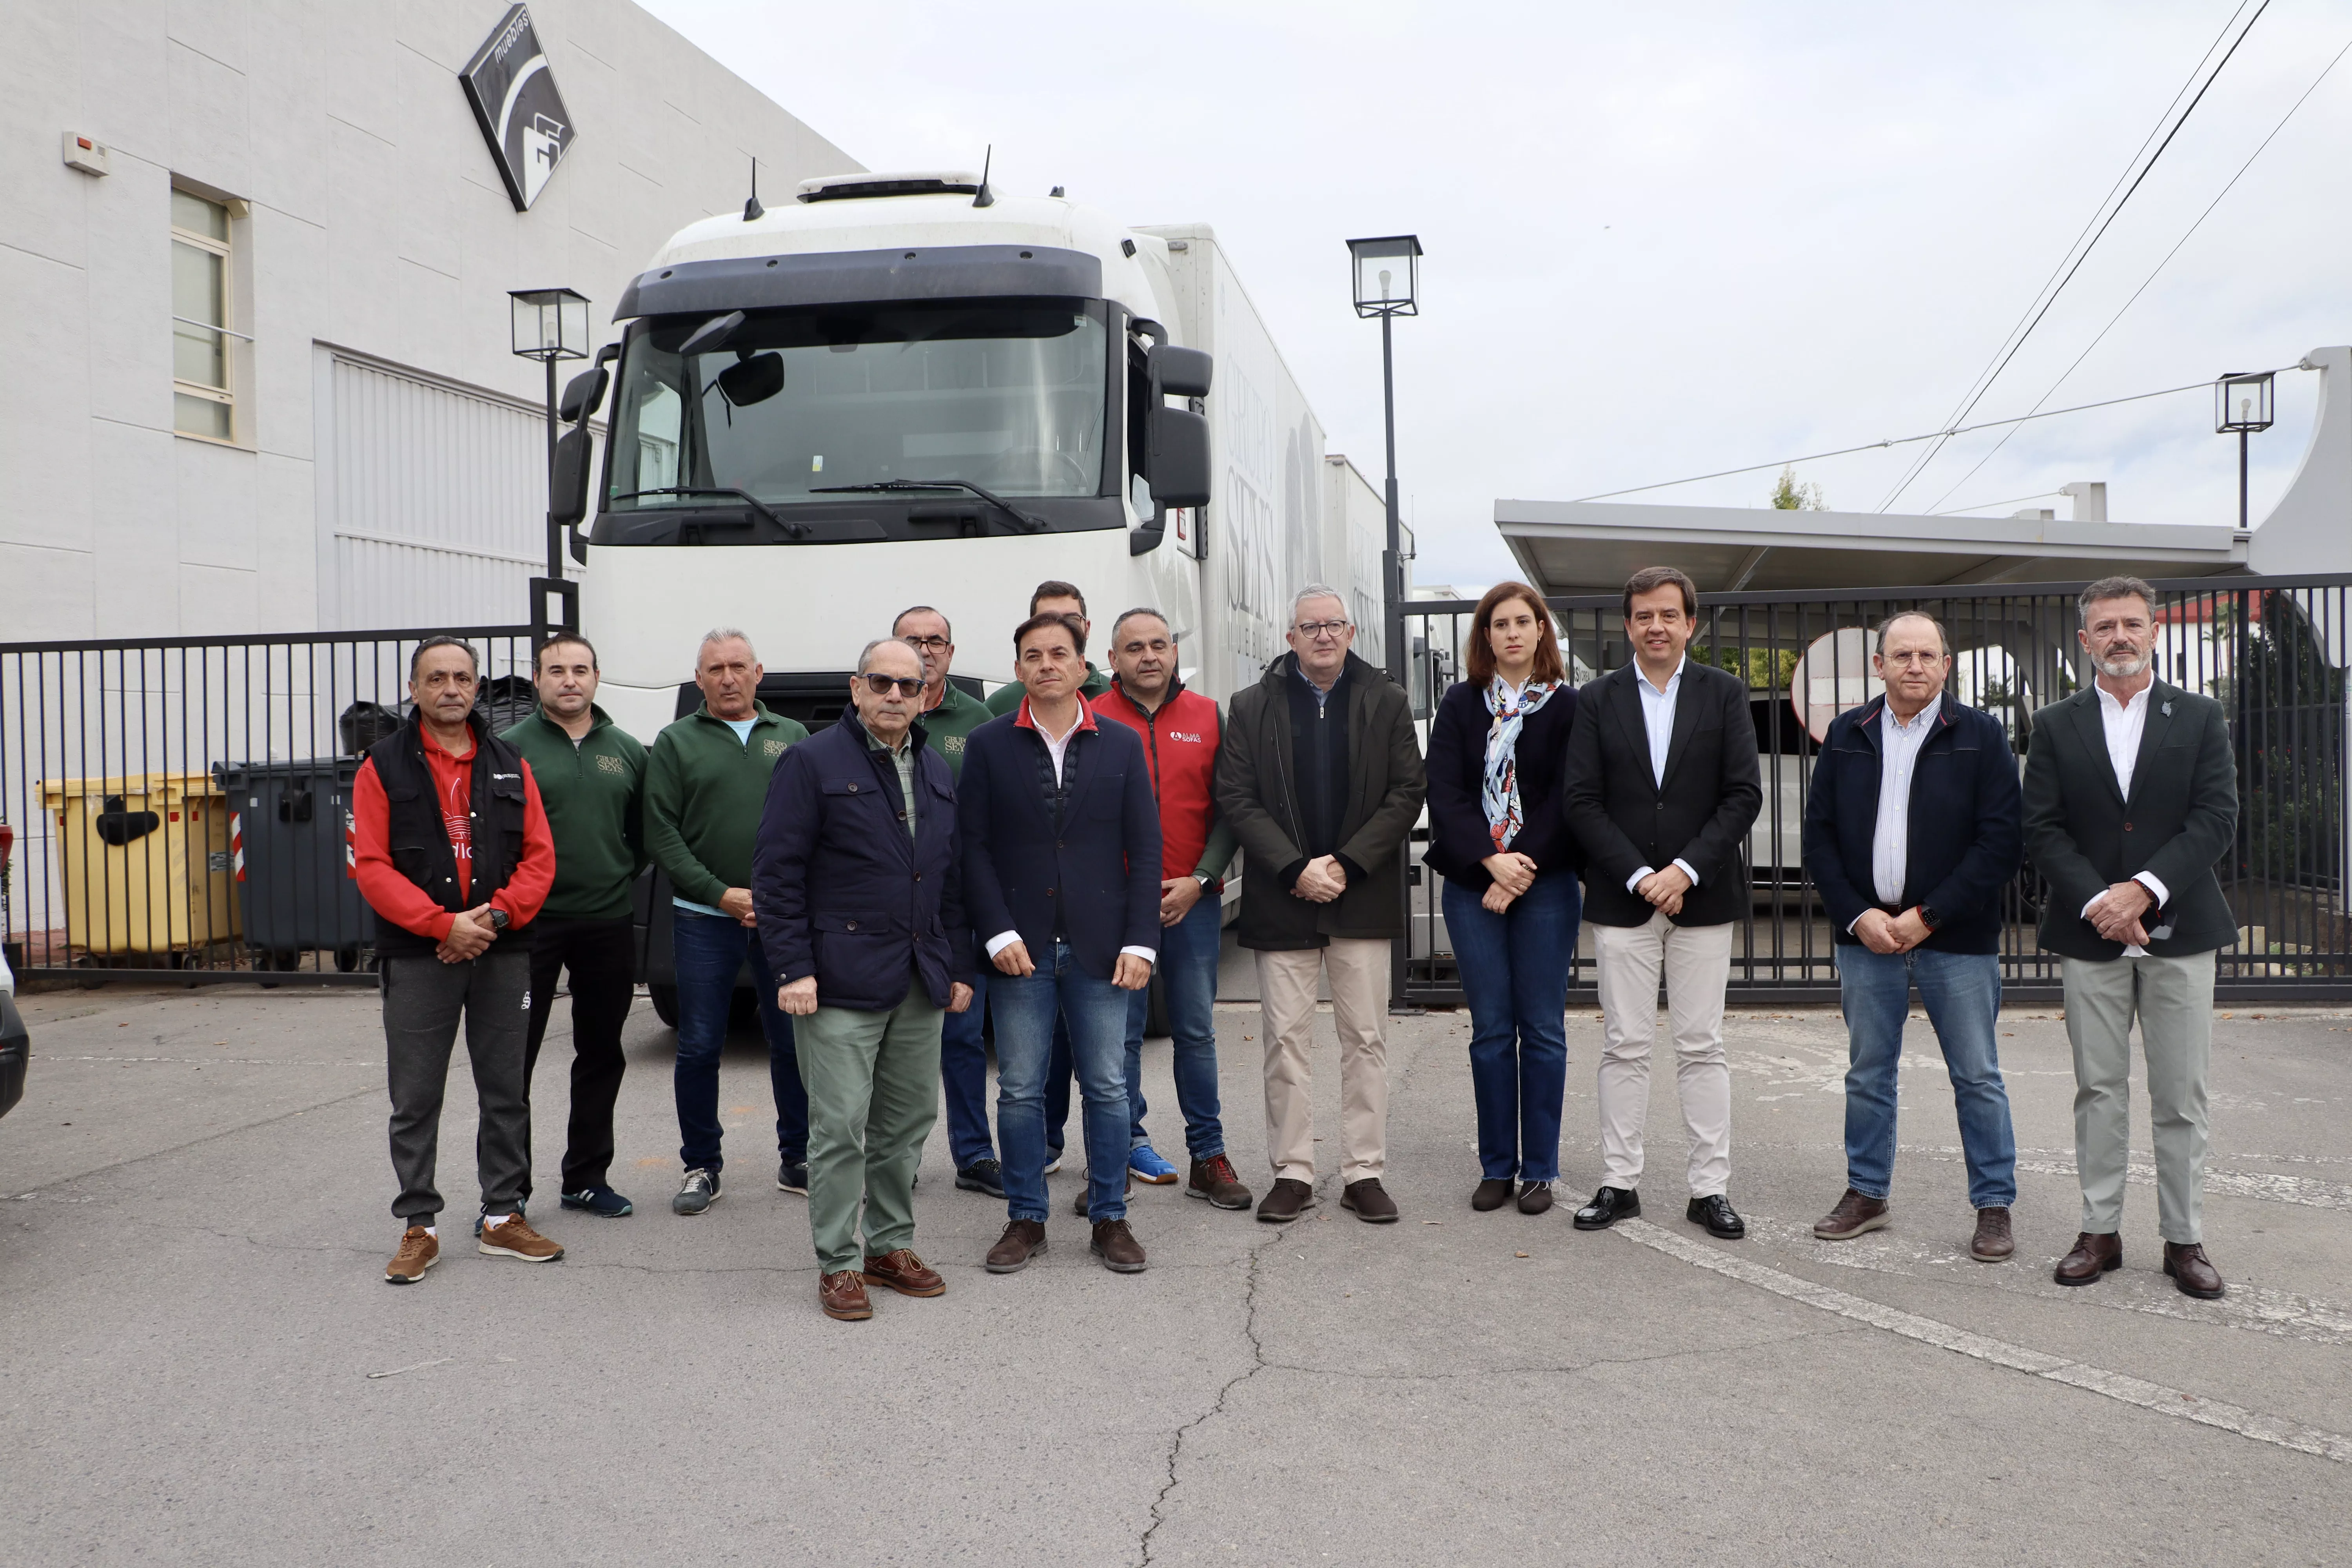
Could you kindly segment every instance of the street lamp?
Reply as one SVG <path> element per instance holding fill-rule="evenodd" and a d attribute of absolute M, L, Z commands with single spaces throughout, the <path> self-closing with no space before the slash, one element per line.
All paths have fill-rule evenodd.
<path fill-rule="evenodd" d="M 1418 260 L 1423 253 L 1416 236 L 1402 235 L 1348 240 L 1354 269 L 1354 305 L 1359 317 L 1378 317 L 1381 322 L 1386 442 L 1386 538 L 1383 563 L 1384 649 L 1388 673 L 1402 686 L 1405 679 L 1402 571 L 1396 467 L 1391 320 L 1400 315 L 1417 315 Z"/>
<path fill-rule="evenodd" d="M 2250 529 L 2248 508 L 2248 437 L 2252 433 L 2269 428 L 2273 422 L 2273 373 L 2226 374 L 2216 382 L 2216 433 L 2237 433 L 2240 437 L 2240 532 Z"/>
<path fill-rule="evenodd" d="M 552 511 L 554 468 L 558 429 L 557 362 L 588 357 L 588 299 L 569 288 L 511 290 L 511 351 L 516 356 L 541 361 L 545 370 L 545 399 L 550 509 L 547 518 L 547 578 L 557 583 L 563 579 L 562 537 Z"/>

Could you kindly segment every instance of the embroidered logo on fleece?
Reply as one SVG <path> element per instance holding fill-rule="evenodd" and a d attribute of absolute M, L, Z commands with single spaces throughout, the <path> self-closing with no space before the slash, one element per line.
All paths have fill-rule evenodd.
<path fill-rule="evenodd" d="M 596 759 L 598 768 L 600 772 L 619 775 L 626 774 L 627 769 L 621 758 L 608 754 L 599 754 Z"/>

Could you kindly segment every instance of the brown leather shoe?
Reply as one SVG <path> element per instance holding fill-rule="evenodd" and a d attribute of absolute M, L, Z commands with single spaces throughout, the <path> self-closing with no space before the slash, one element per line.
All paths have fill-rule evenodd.
<path fill-rule="evenodd" d="M 1266 1196 L 1259 1202 L 1255 1218 L 1264 1223 L 1286 1223 L 1297 1219 L 1303 1211 L 1315 1205 L 1312 1184 L 1292 1178 L 1277 1178 Z"/>
<path fill-rule="evenodd" d="M 1849 1186 L 1833 1209 L 1814 1224 L 1812 1230 L 1817 1238 L 1846 1241 L 1889 1224 L 1889 1204 L 1885 1200 L 1867 1196 Z"/>
<path fill-rule="evenodd" d="M 386 1283 L 403 1285 L 417 1282 L 438 1259 L 439 1248 L 437 1237 L 422 1226 L 413 1225 L 405 1228 L 400 1246 L 386 1269 Z"/>
<path fill-rule="evenodd" d="M 2081 1286 L 2095 1283 L 2101 1273 L 2119 1268 L 2123 1259 L 2119 1234 L 2080 1233 L 2073 1249 L 2059 1261 L 2053 1271 L 2054 1281 L 2062 1285 Z"/>
<path fill-rule="evenodd" d="M 1517 1211 L 1526 1215 L 1537 1215 L 1548 1212 L 1554 1205 L 1553 1183 L 1530 1181 L 1523 1184 L 1517 1201 Z"/>
<path fill-rule="evenodd" d="M 1207 1159 L 1192 1161 L 1185 1194 L 1189 1196 L 1204 1199 L 1218 1208 L 1231 1210 L 1249 1208 L 1254 1195 L 1249 1188 L 1239 1180 L 1228 1157 L 1221 1152 Z"/>
<path fill-rule="evenodd" d="M 2009 1260 L 2014 1250 L 2010 1208 L 2004 1206 L 1978 1209 L 1976 1227 L 1970 1247 L 1970 1256 L 1978 1261 L 1999 1262 Z"/>
<path fill-rule="evenodd" d="M 984 1267 L 990 1273 L 1005 1274 L 1019 1271 L 1035 1257 L 1047 1251 L 1045 1227 L 1040 1221 L 1013 1220 L 1008 1223 L 999 1240 L 986 1255 Z"/>
<path fill-rule="evenodd" d="M 1491 1212 L 1500 1208 L 1512 1200 L 1516 1184 L 1509 1178 L 1497 1179 L 1482 1179 L 1474 1190 L 1471 1199 L 1471 1205 L 1475 1212 Z"/>
<path fill-rule="evenodd" d="M 2201 1244 L 2179 1245 L 2168 1242 L 2164 1247 L 2163 1272 L 2173 1279 L 2180 1293 L 2202 1300 L 2221 1299 L 2225 1293 L 2224 1281 L 2205 1254 Z"/>
<path fill-rule="evenodd" d="M 872 1306 L 865 1288 L 865 1280 L 856 1270 L 843 1270 L 821 1275 L 817 1289 L 821 1308 L 828 1317 L 841 1321 L 864 1321 L 873 1317 Z"/>
<path fill-rule="evenodd" d="M 1134 1237 L 1128 1221 L 1120 1219 L 1097 1222 L 1092 1228 L 1090 1251 L 1101 1258 L 1106 1268 L 1117 1272 L 1130 1273 L 1143 1271 L 1147 1266 L 1145 1250 Z"/>
<path fill-rule="evenodd" d="M 901 1247 L 881 1257 L 867 1256 L 864 1260 L 863 1278 L 866 1283 L 886 1287 L 906 1296 L 920 1298 L 938 1297 L 945 1292 L 945 1281 L 940 1275 L 928 1268 L 911 1249 Z"/>
<path fill-rule="evenodd" d="M 1367 1178 L 1345 1184 L 1340 1201 L 1342 1207 L 1354 1211 L 1362 1222 L 1374 1224 L 1395 1223 L 1399 1217 L 1399 1209 L 1378 1178 Z"/>

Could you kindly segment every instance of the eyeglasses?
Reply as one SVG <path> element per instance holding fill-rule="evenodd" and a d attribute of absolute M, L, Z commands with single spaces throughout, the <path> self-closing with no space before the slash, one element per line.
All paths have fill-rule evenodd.
<path fill-rule="evenodd" d="M 1349 628 L 1351 623 L 1345 619 L 1333 619 L 1318 622 L 1297 623 L 1293 629 L 1299 636 L 1313 641 L 1327 636 L 1335 638 Z"/>
<path fill-rule="evenodd" d="M 941 636 L 910 637 L 900 639 L 922 652 L 930 653 L 945 649 L 952 646 L 948 637 Z"/>
<path fill-rule="evenodd" d="M 922 678 L 894 678 L 877 673 L 866 673 L 862 677 L 870 693 L 877 698 L 888 695 L 895 687 L 899 696 L 910 700 L 919 695 L 926 684 Z"/>

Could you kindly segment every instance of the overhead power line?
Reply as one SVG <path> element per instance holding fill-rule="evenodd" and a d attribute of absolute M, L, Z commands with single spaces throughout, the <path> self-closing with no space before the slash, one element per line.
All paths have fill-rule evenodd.
<path fill-rule="evenodd" d="M 2017 504 L 2023 501 L 2053 498 L 2063 492 L 2058 491 L 2045 491 L 1978 503 L 1927 514 L 1934 516 L 1956 515 L 1980 510 L 1990 507 Z"/>
<path fill-rule="evenodd" d="M 1989 391 L 2051 309 L 2179 132 L 2272 1 L 2263 0 L 2238 32 L 2186 106 L 2180 110 L 2160 142 L 2139 163 L 2138 171 L 2118 199 L 2102 204 L 2105 216 L 2093 216 L 2097 226 L 2085 243 L 2080 240 L 2069 254 L 2072 259 L 2062 258 L 2059 271 L 2036 297 L 2037 304 L 2030 305 L 2021 328 L 2013 329 L 1987 372 L 1980 374 L 1958 412 L 1945 422 L 1957 427 Z M 1915 463 L 1875 510 L 1886 511 L 1942 448 L 1940 441 Z M 2230 29 L 2227 24 L 2199 62 L 2200 68 Z M 2231 23 L 2245 9 L 2243 1 L 2232 15 Z M 2180 95 L 2178 91 L 2173 101 L 2178 104 Z"/>
<path fill-rule="evenodd" d="M 2057 392 L 2155 280 L 2312 95 L 2352 48 L 2352 42 L 2347 42 L 2318 74 L 2179 239 L 2032 407 L 2036 410 Z M 2015 433 L 2014 426 L 1933 504 L 1938 507 L 1998 453 Z"/>
<path fill-rule="evenodd" d="M 2016 425 L 2032 419 L 2052 417 L 2191 391 L 2210 389 L 2212 381 L 2201 382 L 1967 426 L 1937 430 L 1803 456 L 1779 458 L 1743 467 L 1576 498 L 1570 504 L 1580 504 L 1707 480 L 1927 441 L 1943 439 L 1974 431 Z M 2271 372 L 2244 374 L 2278 374 L 2299 366 L 2282 366 Z"/>

